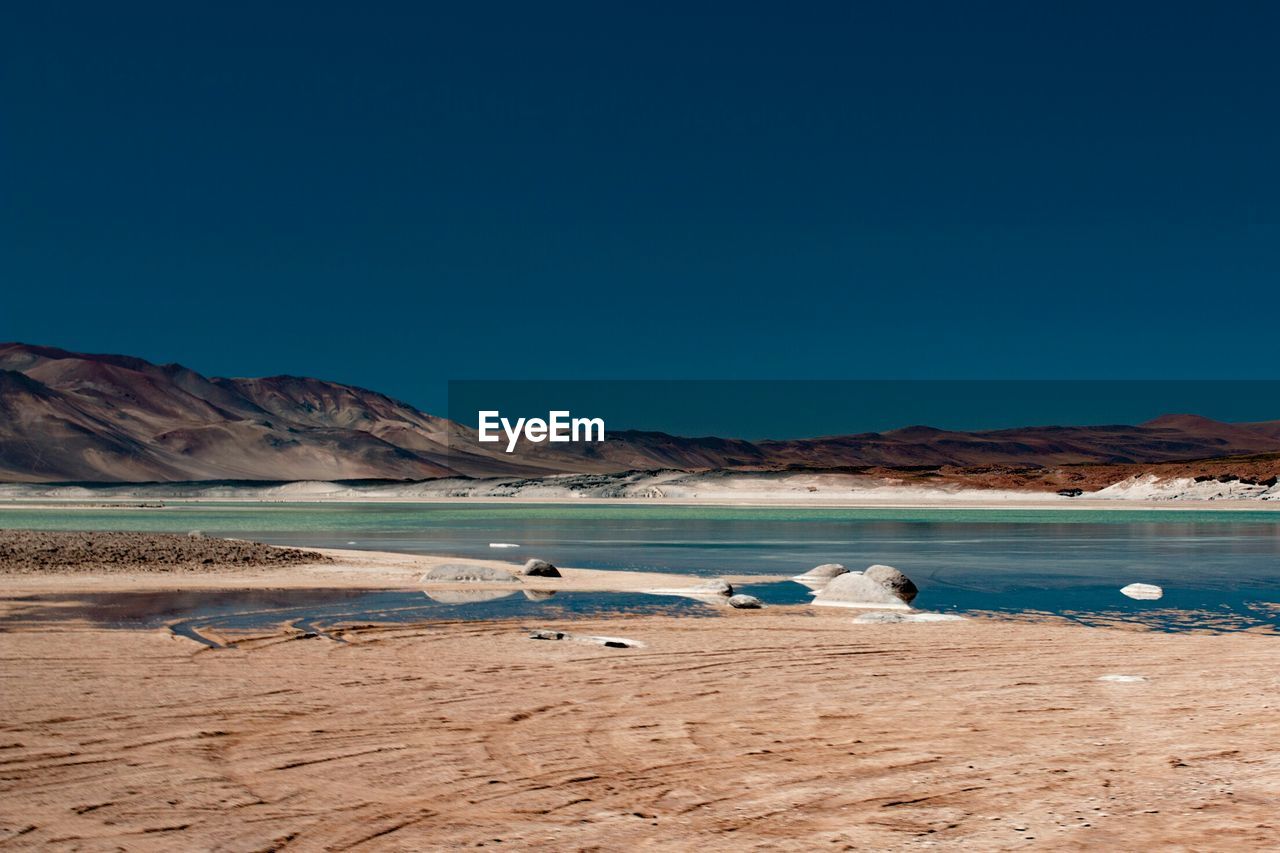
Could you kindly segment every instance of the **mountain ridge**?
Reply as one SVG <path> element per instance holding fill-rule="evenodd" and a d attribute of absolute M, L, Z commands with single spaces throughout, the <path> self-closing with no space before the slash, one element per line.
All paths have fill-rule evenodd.
<path fill-rule="evenodd" d="M 254 378 L 207 377 L 178 363 L 157 364 L 129 355 L 79 353 L 55 347 L 12 343 L 0 345 L 0 482 L 112 482 L 246 480 L 416 480 L 440 478 L 605 473 L 663 468 L 761 470 L 1007 465 L 1048 465 L 1157 463 L 1280 451 L 1280 421 L 1230 425 L 1192 414 L 1168 414 L 1139 425 L 1039 426 L 968 432 L 913 425 L 890 431 L 798 439 L 751 441 L 710 436 L 683 437 L 655 431 L 625 430 L 610 432 L 604 443 L 583 445 L 523 444 L 513 455 L 477 441 L 474 431 L 376 391 L 317 378 L 282 375 Z"/>

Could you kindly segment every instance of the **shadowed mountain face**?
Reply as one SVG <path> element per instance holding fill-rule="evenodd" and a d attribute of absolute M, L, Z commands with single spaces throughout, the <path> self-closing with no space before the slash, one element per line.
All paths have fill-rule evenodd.
<path fill-rule="evenodd" d="M 539 476 L 558 473 L 602 473 L 654 468 L 739 469 L 1015 465 L 1056 465 L 1097 462 L 1149 463 L 1280 451 L 1280 422 L 1226 424 L 1191 415 L 1166 416 L 1139 426 L 1035 427 L 972 433 L 913 427 L 888 432 L 785 441 L 752 442 L 717 438 L 683 438 L 655 432 L 613 431 L 601 445 L 524 445 L 513 454 L 476 442 L 473 431 L 373 391 L 315 379 L 285 376 L 250 379 L 207 378 L 179 365 L 157 365 L 128 356 L 90 355 L 24 344 L 0 344 L 0 480 L 23 482 L 94 481 L 421 479 L 448 476 Z"/>

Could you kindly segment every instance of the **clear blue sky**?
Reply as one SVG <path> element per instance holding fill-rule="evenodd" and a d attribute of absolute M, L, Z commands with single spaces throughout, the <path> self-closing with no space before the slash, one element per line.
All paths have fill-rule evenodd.
<path fill-rule="evenodd" d="M 133 354 L 220 375 L 307 374 L 376 388 L 439 411 L 448 378 L 1276 377 L 1280 284 L 1280 6 L 1268 3 L 480 3 L 50 3 L 11 6 L 0 34 L 0 339 Z"/>

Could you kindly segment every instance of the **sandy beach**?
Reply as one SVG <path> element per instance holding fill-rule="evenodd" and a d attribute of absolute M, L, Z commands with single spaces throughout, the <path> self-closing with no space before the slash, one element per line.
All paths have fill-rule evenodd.
<path fill-rule="evenodd" d="M 1 744 L 0 840 L 15 848 L 248 849 L 434 849 L 483 846 L 567 850 L 939 847 L 1117 849 L 1149 847 L 1265 849 L 1280 841 L 1273 805 L 1279 792 L 1276 640 L 1260 636 L 1178 636 L 975 620 L 943 624 L 853 625 L 848 616 L 798 608 L 706 618 L 621 618 L 547 626 L 637 638 L 644 650 L 529 640 L 525 624 L 454 623 L 348 631 L 341 642 L 268 634 L 242 638 L 234 650 L 211 651 L 163 632 L 51 629 L 0 634 Z M 1137 683 L 1098 680 L 1116 674 L 1143 676 Z"/>
<path fill-rule="evenodd" d="M 1280 842 L 1273 804 L 1280 793 L 1280 717 L 1276 713 L 1280 649 L 1273 636 L 1172 634 L 982 619 L 937 623 L 855 625 L 850 611 L 796 606 L 697 617 L 633 616 L 354 626 L 311 638 L 290 627 L 219 635 L 231 648 L 212 649 L 164 630 L 104 630 L 89 622 L 7 623 L 0 635 L 0 843 L 15 849 L 445 849 L 486 846 L 555 850 L 710 849 L 894 849 L 920 847 L 1118 849 L 1149 847 L 1267 849 Z M 228 567 L 222 572 L 13 575 L 2 578 L 7 595 L 158 589 L 409 585 L 444 558 L 326 550 L 327 562 L 289 567 Z M 627 590 L 697 581 L 687 576 L 565 569 L 563 578 L 524 578 L 522 588 Z M 635 648 L 529 638 L 540 628 L 634 640 Z"/>

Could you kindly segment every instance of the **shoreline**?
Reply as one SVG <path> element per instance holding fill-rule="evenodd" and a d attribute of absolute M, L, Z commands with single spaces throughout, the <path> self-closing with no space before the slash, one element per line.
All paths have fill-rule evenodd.
<path fill-rule="evenodd" d="M 450 505 L 475 507 L 494 506 L 580 506 L 603 507 L 689 507 L 739 509 L 828 509 L 1061 511 L 1136 510 L 1253 512 L 1280 512 L 1280 501 L 1249 499 L 1206 500 L 1176 499 L 1157 500 L 1060 498 L 1053 495 L 1042 500 L 978 499 L 966 498 L 905 501 L 892 499 L 873 500 L 829 499 L 686 498 L 512 497 L 404 497 L 360 496 L 324 497 L 310 496 L 288 497 L 219 496 L 179 497 L 140 497 L 69 498 L 0 498 L 0 510 L 83 509 L 161 510 L 168 507 L 207 504 L 229 506 L 253 504 L 256 510 L 266 506 L 345 505 Z"/>
<path fill-rule="evenodd" d="M 1267 632 L 1177 633 L 976 615 L 953 621 L 859 624 L 855 610 L 804 603 L 747 611 L 718 606 L 711 615 L 551 612 L 482 620 L 340 621 L 320 628 L 288 619 L 260 627 L 216 627 L 202 636 L 165 627 L 110 628 L 71 613 L 61 619 L 0 621 L 0 714 L 6 722 L 0 843 L 127 848 L 152 835 L 167 849 L 349 846 L 395 849 L 503 845 L 524 849 L 629 849 L 654 843 L 704 849 L 945 846 L 1002 849 L 1034 843 L 1098 849 L 1213 845 L 1228 836 L 1242 849 L 1273 847 L 1280 835 L 1271 813 L 1280 775 L 1270 744 L 1280 741 L 1274 700 L 1280 641 Z M 24 594 L 284 589 L 516 590 L 695 593 L 708 576 L 559 567 L 564 577 L 422 584 L 421 573 L 441 564 L 514 568 L 523 562 L 308 547 L 331 562 L 176 573 L 158 571 L 0 576 L 0 617 Z M 789 576 L 722 575 L 729 583 L 789 580 Z"/>
<path fill-rule="evenodd" d="M 232 566 L 204 572 L 124 571 L 113 572 L 0 574 L 0 593 L 38 594 L 181 590 L 282 589 L 459 590 L 513 590 L 579 592 L 646 592 L 653 589 L 670 590 L 690 589 L 714 577 L 735 585 L 779 582 L 790 579 L 791 575 L 707 575 L 561 567 L 562 578 L 519 576 L 517 582 L 421 583 L 422 574 L 441 565 L 461 565 L 518 571 L 523 562 L 382 551 L 317 548 L 306 545 L 305 550 L 319 553 L 333 562 L 302 563 L 280 568 L 240 567 Z M 290 549 L 298 546 L 270 546 Z"/>

